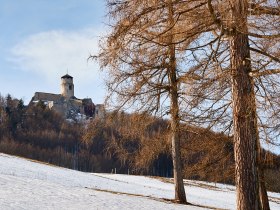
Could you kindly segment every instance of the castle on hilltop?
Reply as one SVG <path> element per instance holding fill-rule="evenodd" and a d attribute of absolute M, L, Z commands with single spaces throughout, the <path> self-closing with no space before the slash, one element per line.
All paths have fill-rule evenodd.
<path fill-rule="evenodd" d="M 30 104 L 38 103 L 40 101 L 44 102 L 45 105 L 50 109 L 55 111 L 59 113 L 63 116 L 68 119 L 72 119 L 78 116 L 84 116 L 88 118 L 96 118 L 100 117 L 103 118 L 105 113 L 104 104 L 94 104 L 91 98 L 79 99 L 74 96 L 74 88 L 73 77 L 67 74 L 61 77 L 61 94 L 57 94 L 40 92 L 36 92 L 32 98 Z"/>

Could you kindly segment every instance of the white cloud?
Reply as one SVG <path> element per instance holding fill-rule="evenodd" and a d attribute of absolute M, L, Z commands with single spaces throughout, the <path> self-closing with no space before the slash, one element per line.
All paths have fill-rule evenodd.
<path fill-rule="evenodd" d="M 95 81 L 99 78 L 98 65 L 97 63 L 86 59 L 92 54 L 96 54 L 98 51 L 98 40 L 101 33 L 93 29 L 86 29 L 78 31 L 51 31 L 35 34 L 28 37 L 17 44 L 12 50 L 12 62 L 16 64 L 21 70 L 34 72 L 34 73 L 43 75 L 47 79 L 51 81 L 65 74 L 68 69 L 70 75 L 72 75 L 78 81 L 85 83 L 89 83 Z"/>

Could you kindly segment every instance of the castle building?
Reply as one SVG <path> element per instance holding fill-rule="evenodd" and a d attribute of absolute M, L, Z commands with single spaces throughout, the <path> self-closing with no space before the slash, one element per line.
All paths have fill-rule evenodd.
<path fill-rule="evenodd" d="M 79 99 L 75 97 L 74 92 L 74 88 L 73 77 L 67 74 L 61 77 L 61 93 L 59 94 L 48 93 L 40 92 L 36 92 L 32 98 L 30 104 L 38 103 L 40 101 L 44 102 L 48 108 L 55 111 L 59 113 L 63 116 L 68 119 L 73 119 L 79 116 L 83 116 L 87 118 L 103 118 L 105 113 L 104 104 L 94 104 L 91 98 Z"/>

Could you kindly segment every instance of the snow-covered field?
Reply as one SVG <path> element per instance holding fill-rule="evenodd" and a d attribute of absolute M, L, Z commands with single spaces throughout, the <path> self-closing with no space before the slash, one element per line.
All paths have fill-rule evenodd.
<path fill-rule="evenodd" d="M 99 174 L 85 173 L 67 169 L 52 166 L 0 153 L 0 209 L 37 209 L 98 209 L 102 210 L 111 209 L 188 209 L 235 209 L 235 194 L 233 186 L 203 182 L 185 180 L 185 186 L 188 202 L 194 204 L 187 206 L 173 203 L 167 200 L 173 198 L 174 194 L 173 184 L 148 177 L 127 175 L 107 174 Z M 280 194 L 276 193 L 269 193 L 271 209 L 280 209 Z"/>

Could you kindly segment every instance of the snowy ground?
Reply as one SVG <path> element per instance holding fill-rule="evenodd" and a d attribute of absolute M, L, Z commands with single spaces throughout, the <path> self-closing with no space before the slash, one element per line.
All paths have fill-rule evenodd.
<path fill-rule="evenodd" d="M 123 209 L 191 209 L 235 209 L 235 194 L 233 186 L 195 181 L 186 181 L 185 187 L 188 201 L 194 205 L 188 206 L 172 203 L 167 200 L 172 199 L 174 195 L 173 184 L 147 177 L 127 175 L 103 174 L 97 174 L 85 173 L 47 165 L 12 156 L 5 155 L 0 153 L 0 209 L 68 209 Z M 274 193 L 269 193 L 271 209 L 280 209 L 280 194 Z"/>

